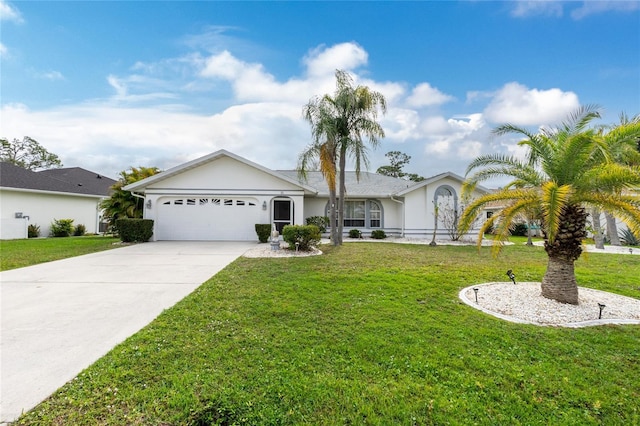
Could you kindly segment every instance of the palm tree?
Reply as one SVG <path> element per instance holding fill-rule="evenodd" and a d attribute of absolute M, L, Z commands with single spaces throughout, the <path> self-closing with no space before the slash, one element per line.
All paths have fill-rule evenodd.
<path fill-rule="evenodd" d="M 625 113 L 621 113 L 619 117 L 619 123 L 607 126 L 603 126 L 598 129 L 597 136 L 601 141 L 605 149 L 601 154 L 604 160 L 630 165 L 640 165 L 640 153 L 638 150 L 638 142 L 640 139 L 640 114 L 630 118 Z M 606 212 L 605 215 L 607 230 L 611 244 L 617 246 L 621 245 L 617 230 L 616 219 L 611 213 Z"/>
<path fill-rule="evenodd" d="M 306 179 L 307 172 L 314 166 L 319 166 L 320 170 L 328 185 L 330 202 L 330 210 L 329 217 L 331 241 L 335 244 L 338 240 L 337 235 L 337 228 L 335 225 L 337 221 L 336 213 L 337 209 L 336 202 L 336 146 L 334 140 L 327 140 L 321 143 L 316 142 L 311 144 L 299 157 L 298 166 L 298 172 L 301 178 Z M 318 164 L 314 161 L 319 159 Z M 310 118 L 306 118 L 310 121 Z"/>
<path fill-rule="evenodd" d="M 526 137 L 519 144 L 527 148 L 527 156 L 524 160 L 500 154 L 482 156 L 474 160 L 467 168 L 467 175 L 472 174 L 465 185 L 465 191 L 471 190 L 478 182 L 499 176 L 513 177 L 513 181 L 497 192 L 480 197 L 470 204 L 462 215 L 461 226 L 466 230 L 487 203 L 499 201 L 505 206 L 485 222 L 480 231 L 480 235 L 495 225 L 497 235 L 495 249 L 499 251 L 501 244 L 508 237 L 510 225 L 515 217 L 536 208 L 541 212 L 544 246 L 548 256 L 548 265 L 541 284 L 542 296 L 565 303 L 578 304 L 578 291 L 573 262 L 582 254 L 581 243 L 586 234 L 587 207 L 597 207 L 605 211 L 615 213 L 626 222 L 632 231 L 640 232 L 640 197 L 636 189 L 640 184 L 640 167 L 602 161 L 600 153 L 606 152 L 606 148 L 597 137 L 593 130 L 586 130 L 589 123 L 600 115 L 596 107 L 588 106 L 577 110 L 558 128 L 544 128 L 537 134 L 530 133 L 525 129 L 509 124 L 497 127 L 493 134 L 502 135 L 514 133 Z"/>
<path fill-rule="evenodd" d="M 337 206 L 331 202 L 332 215 L 336 217 L 333 209 L 337 207 L 337 231 L 333 232 L 336 222 L 331 218 L 333 242 L 336 246 L 342 244 L 344 217 L 346 167 L 347 157 L 351 157 L 355 165 L 355 171 L 358 179 L 362 165 L 368 166 L 366 139 L 373 148 L 377 147 L 380 138 L 384 137 L 384 131 L 377 121 L 378 107 L 384 114 L 386 110 L 386 101 L 383 95 L 364 86 L 353 87 L 353 81 L 350 75 L 344 71 L 337 70 L 335 74 L 336 78 L 336 90 L 333 96 L 327 95 L 313 98 L 303 109 L 303 116 L 311 124 L 313 141 L 306 152 L 310 155 L 320 156 L 321 168 L 325 177 L 333 175 L 332 183 L 328 180 L 329 191 L 335 190 L 335 173 L 338 172 L 338 185 Z M 305 175 L 304 162 L 299 161 L 299 173 Z M 305 156 L 304 152 L 301 159 Z"/>
<path fill-rule="evenodd" d="M 111 196 L 100 203 L 100 207 L 103 211 L 104 218 L 108 221 L 110 226 L 114 225 L 116 220 L 120 218 L 141 218 L 143 214 L 143 199 L 135 196 L 129 191 L 125 191 L 121 188 L 125 186 L 161 172 L 157 167 L 131 167 L 130 170 L 120 171 L 120 178 L 111 188 L 112 192 Z"/>

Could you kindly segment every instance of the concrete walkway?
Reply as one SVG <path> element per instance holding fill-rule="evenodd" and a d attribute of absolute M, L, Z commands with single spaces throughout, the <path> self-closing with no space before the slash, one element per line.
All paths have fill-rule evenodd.
<path fill-rule="evenodd" d="M 148 324 L 165 309 L 171 307 L 208 279 L 256 244 L 249 242 L 154 242 L 123 247 L 116 249 L 4 272 L 0 272 L 1 333 L 0 338 L 0 423 L 13 421 L 24 411 L 28 411 L 105 354 L 116 345 Z"/>

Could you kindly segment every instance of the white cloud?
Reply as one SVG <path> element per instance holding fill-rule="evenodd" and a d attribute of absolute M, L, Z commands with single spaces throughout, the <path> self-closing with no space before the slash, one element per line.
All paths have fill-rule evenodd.
<path fill-rule="evenodd" d="M 25 22 L 19 10 L 15 8 L 3 0 L 0 0 L 0 21 L 11 21 L 19 24 Z"/>
<path fill-rule="evenodd" d="M 636 0 L 624 1 L 616 0 L 618 1 L 584 1 L 580 7 L 575 9 L 571 13 L 571 17 L 577 20 L 582 19 L 590 15 L 612 11 L 623 12 L 632 12 L 640 9 L 640 2 Z"/>
<path fill-rule="evenodd" d="M 52 81 L 63 80 L 65 79 L 62 73 L 58 71 L 49 71 L 45 72 L 42 72 L 37 75 L 37 77 L 43 79 Z"/>
<path fill-rule="evenodd" d="M 525 86 L 515 82 L 507 84 L 495 93 L 494 97 L 484 111 L 485 117 L 492 122 L 501 123 L 508 123 L 525 126 L 532 125 L 538 125 L 557 121 L 558 117 L 563 117 L 576 109 L 580 105 L 577 94 L 570 92 L 564 92 L 557 88 L 545 90 L 529 89 Z"/>
<path fill-rule="evenodd" d="M 4 44 L 0 43 L 0 57 L 6 57 L 8 54 L 8 50 Z"/>
<path fill-rule="evenodd" d="M 519 1 L 515 1 L 511 3 L 512 8 L 511 11 L 511 15 L 515 17 L 525 17 L 541 15 L 556 17 L 561 17 L 563 14 L 563 7 L 562 2 L 555 0 L 535 0 L 529 1 L 521 0 Z"/>
<path fill-rule="evenodd" d="M 451 96 L 443 93 L 438 89 L 433 87 L 428 83 L 422 83 L 413 88 L 411 95 L 407 99 L 407 105 L 409 106 L 418 108 L 428 106 L 437 106 L 455 99 Z"/>
<path fill-rule="evenodd" d="M 309 51 L 309 52 L 303 60 L 309 76 L 320 77 L 333 76 L 337 69 L 352 71 L 359 67 L 367 64 L 368 58 L 368 53 L 360 46 L 354 42 L 336 44 L 328 48 L 323 45 Z"/>

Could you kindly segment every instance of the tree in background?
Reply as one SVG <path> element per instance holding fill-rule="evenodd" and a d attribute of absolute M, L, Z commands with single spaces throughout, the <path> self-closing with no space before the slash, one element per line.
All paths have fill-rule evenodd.
<path fill-rule="evenodd" d="M 105 199 L 100 203 L 100 207 L 104 212 L 104 217 L 112 228 L 115 224 L 116 220 L 120 218 L 142 218 L 143 214 L 143 199 L 135 196 L 131 192 L 121 189 L 125 186 L 154 175 L 161 171 L 155 167 L 131 167 L 130 169 L 120 172 L 120 178 L 111 188 L 113 192 L 109 198 Z"/>
<path fill-rule="evenodd" d="M 478 182 L 501 176 L 513 177 L 512 182 L 496 192 L 482 196 L 471 203 L 463 213 L 460 221 L 462 229 L 469 229 L 473 221 L 488 203 L 499 202 L 503 207 L 484 223 L 479 235 L 495 225 L 495 247 L 499 249 L 501 243 L 508 238 L 510 225 L 517 216 L 539 208 L 541 215 L 545 250 L 548 255 L 548 263 L 541 287 L 543 296 L 563 303 L 578 304 L 578 290 L 574 266 L 582 251 L 582 241 L 586 235 L 587 207 L 595 207 L 615 213 L 626 222 L 632 232 L 640 232 L 640 196 L 631 191 L 640 185 L 640 171 L 638 167 L 603 161 L 598 153 L 602 147 L 595 131 L 586 128 L 592 120 L 601 117 L 596 107 L 582 107 L 574 113 L 558 128 L 542 128 L 536 135 L 509 123 L 494 129 L 494 134 L 501 135 L 513 133 L 525 137 L 519 144 L 527 149 L 527 156 L 524 160 L 511 156 L 496 154 L 478 157 L 467 167 L 467 175 L 471 174 L 463 189 L 470 191 Z"/>
<path fill-rule="evenodd" d="M 323 155 L 329 173 L 338 173 L 338 193 L 337 205 L 331 203 L 332 217 L 336 214 L 333 209 L 337 208 L 337 231 L 333 240 L 333 245 L 341 245 L 344 221 L 344 210 L 346 191 L 345 182 L 347 157 L 351 157 L 355 165 L 355 171 L 358 179 L 362 164 L 368 165 L 365 138 L 374 149 L 384 135 L 383 127 L 376 121 L 379 108 L 384 114 L 386 110 L 386 101 L 383 95 L 364 86 L 353 87 L 352 77 L 345 71 L 337 70 L 335 74 L 336 78 L 336 89 L 333 96 L 327 94 L 321 97 L 314 97 L 304 106 L 303 113 L 304 117 L 311 125 L 313 141 L 306 151 L 320 157 L 321 169 L 323 165 Z M 298 169 L 301 176 L 305 174 L 304 164 L 300 162 Z M 336 227 L 332 219 L 331 228 Z M 331 192 L 331 182 L 327 181 Z"/>
<path fill-rule="evenodd" d="M 390 151 L 384 155 L 389 159 L 390 165 L 382 166 L 377 169 L 376 173 L 387 176 L 399 178 L 416 182 L 423 181 L 425 178 L 414 173 L 405 173 L 402 168 L 409 163 L 411 156 L 408 155 L 399 151 Z"/>
<path fill-rule="evenodd" d="M 34 139 L 26 135 L 22 140 L 14 139 L 11 142 L 4 138 L 0 139 L 0 161 L 7 162 L 32 171 L 62 167 L 62 163 L 58 156 L 48 151 Z"/>
<path fill-rule="evenodd" d="M 633 117 L 628 117 L 625 113 L 621 113 L 619 117 L 619 123 L 607 126 L 603 126 L 599 128 L 596 136 L 601 144 L 601 148 L 599 153 L 604 161 L 631 166 L 636 166 L 640 165 L 640 153 L 638 150 L 638 142 L 640 139 L 640 114 Z M 616 223 L 616 219 L 609 211 L 605 211 L 605 215 L 607 232 L 611 244 L 615 246 L 621 246 Z M 600 224 L 594 222 L 594 227 Z"/>

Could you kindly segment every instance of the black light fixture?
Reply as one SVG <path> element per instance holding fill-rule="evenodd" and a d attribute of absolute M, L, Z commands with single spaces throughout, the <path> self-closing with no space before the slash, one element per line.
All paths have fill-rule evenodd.
<path fill-rule="evenodd" d="M 475 287 L 474 286 L 473 290 L 475 294 L 475 302 L 478 303 L 478 294 L 479 288 Z"/>
<path fill-rule="evenodd" d="M 607 306 L 606 305 L 599 303 L 598 302 L 599 311 L 599 315 L 598 319 L 601 319 L 602 317 L 602 313 L 603 309 Z"/>
<path fill-rule="evenodd" d="M 629 253 L 632 254 L 633 254 L 633 248 L 630 247 L 629 249 Z"/>
<path fill-rule="evenodd" d="M 512 280 L 514 285 L 516 284 L 515 277 L 515 275 L 511 269 L 509 269 L 506 273 L 507 276 Z"/>

